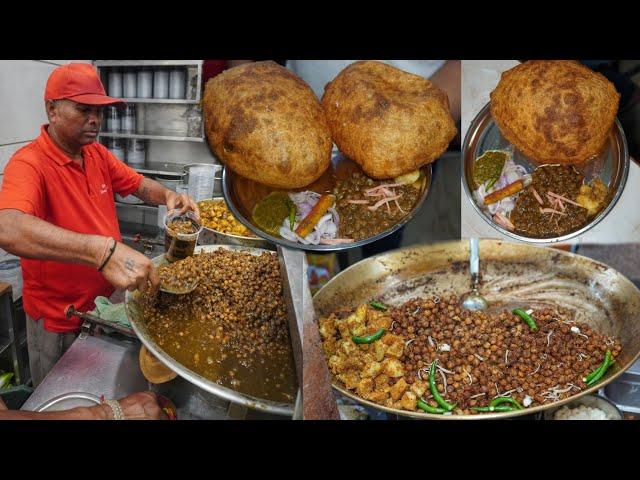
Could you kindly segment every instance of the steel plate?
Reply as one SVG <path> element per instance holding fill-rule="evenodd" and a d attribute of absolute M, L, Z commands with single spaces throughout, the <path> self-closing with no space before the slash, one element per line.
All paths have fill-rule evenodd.
<path fill-rule="evenodd" d="M 462 183 L 468 199 L 475 210 L 486 222 L 499 232 L 507 236 L 521 241 L 540 244 L 563 242 L 583 234 L 603 220 L 614 207 L 621 196 L 627 180 L 630 166 L 630 159 L 625 135 L 620 124 L 617 119 L 609 136 L 607 145 L 601 154 L 596 158 L 575 167 L 589 180 L 598 176 L 609 189 L 605 207 L 587 224 L 574 232 L 558 237 L 544 238 L 536 238 L 528 237 L 511 232 L 493 221 L 476 203 L 472 194 L 474 189 L 473 176 L 473 166 L 476 159 L 488 150 L 510 150 L 513 154 L 514 163 L 521 165 L 530 173 L 539 165 L 527 158 L 502 136 L 497 125 L 490 114 L 490 102 L 483 108 L 473 120 L 467 132 L 463 147 L 463 174 Z"/>
<path fill-rule="evenodd" d="M 254 233 L 270 242 L 285 247 L 310 251 L 340 251 L 359 247 L 386 237 L 396 231 L 409 222 L 421 207 L 429 193 L 432 173 L 431 164 L 421 167 L 425 180 L 422 190 L 422 194 L 410 212 L 399 222 L 390 228 L 374 236 L 351 243 L 338 245 L 306 245 L 270 235 L 252 223 L 250 219 L 253 208 L 257 202 L 273 191 L 278 190 L 257 183 L 242 177 L 225 167 L 222 179 L 224 197 L 228 206 L 236 218 Z M 319 193 L 325 193 L 331 190 L 335 184 L 335 180 L 346 172 L 360 170 L 359 166 L 339 153 L 333 156 L 331 166 L 319 180 L 306 187 L 291 191 L 301 191 L 310 190 Z"/>

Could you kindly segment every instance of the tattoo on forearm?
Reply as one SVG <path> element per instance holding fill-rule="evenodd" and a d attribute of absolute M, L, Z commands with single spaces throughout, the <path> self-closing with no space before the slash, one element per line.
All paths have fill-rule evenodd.
<path fill-rule="evenodd" d="M 136 266 L 135 262 L 132 259 L 128 258 L 125 261 L 125 268 L 130 271 L 134 271 Z"/>
<path fill-rule="evenodd" d="M 149 202 L 150 198 L 150 190 L 148 186 L 144 186 L 138 193 L 138 198 L 146 202 Z"/>

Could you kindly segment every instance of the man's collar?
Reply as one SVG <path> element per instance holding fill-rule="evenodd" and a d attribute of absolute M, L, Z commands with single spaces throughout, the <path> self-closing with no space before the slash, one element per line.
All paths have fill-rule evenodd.
<path fill-rule="evenodd" d="M 47 124 L 41 126 L 41 133 L 37 140 L 45 154 L 54 160 L 58 165 L 63 166 L 73 161 L 52 139 L 47 130 L 49 125 Z M 81 148 L 84 150 L 85 146 Z"/>

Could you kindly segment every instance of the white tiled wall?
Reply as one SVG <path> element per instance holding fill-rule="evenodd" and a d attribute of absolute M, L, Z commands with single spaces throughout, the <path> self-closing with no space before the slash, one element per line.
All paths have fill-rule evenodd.
<path fill-rule="evenodd" d="M 46 122 L 43 97 L 46 82 L 50 72 L 59 65 L 73 61 L 71 60 L 1 60 L 0 65 L 0 118 L 0 178 L 8 161 L 17 150 L 37 137 L 41 125 Z M 88 60 L 72 60 L 76 62 L 91 62 Z"/>

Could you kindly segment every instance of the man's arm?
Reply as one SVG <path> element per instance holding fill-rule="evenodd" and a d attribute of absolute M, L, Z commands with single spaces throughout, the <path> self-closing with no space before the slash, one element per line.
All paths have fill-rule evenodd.
<path fill-rule="evenodd" d="M 145 177 L 140 183 L 139 187 L 133 195 L 148 204 L 155 205 L 164 205 L 166 202 L 167 195 L 170 190 L 158 182 L 149 178 Z"/>
<path fill-rule="evenodd" d="M 1 209 L 0 214 L 0 248 L 22 258 L 46 260 L 87 265 L 95 268 L 99 267 L 108 248 L 114 241 L 102 236 L 76 233 L 51 224 L 41 219 L 14 209 Z M 154 288 L 158 286 L 159 280 L 149 259 L 139 252 L 119 242 L 115 248 L 111 257 L 101 272 L 115 288 L 146 291 L 148 279 Z"/>
<path fill-rule="evenodd" d="M 194 212 L 199 219 L 199 211 L 196 203 L 185 194 L 178 194 L 172 190 L 168 189 L 158 182 L 146 177 L 144 177 L 134 195 L 146 203 L 154 205 L 166 205 L 168 210 L 180 209 L 180 213 L 183 214 L 190 210 Z"/>
<path fill-rule="evenodd" d="M 109 406 L 105 404 L 101 404 L 90 407 L 79 407 L 63 411 L 41 412 L 0 410 L 0 420 L 109 420 L 113 419 L 113 412 Z M 124 419 L 139 420 L 158 420 L 167 419 L 167 416 L 158 402 L 157 394 L 149 392 L 137 392 L 118 400 Z"/>
<path fill-rule="evenodd" d="M 4 410 L 0 411 L 0 420 L 103 420 L 114 419 L 110 407 L 103 405 L 98 405 L 93 407 L 79 407 L 68 410 L 52 412 L 38 412 L 15 410 Z"/>
<path fill-rule="evenodd" d="M 56 226 L 36 217 L 14 209 L 2 209 L 0 213 L 0 248 L 22 258 L 52 260 L 67 263 L 74 263 L 97 267 L 105 245 L 105 237 L 77 233 Z"/>

